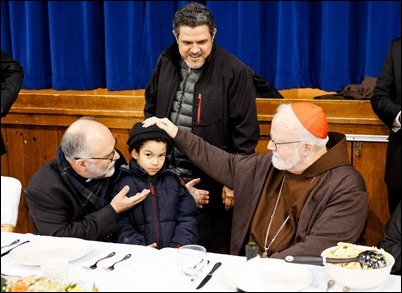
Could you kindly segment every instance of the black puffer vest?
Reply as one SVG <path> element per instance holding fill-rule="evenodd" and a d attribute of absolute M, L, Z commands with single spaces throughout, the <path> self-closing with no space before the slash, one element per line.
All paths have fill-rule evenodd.
<path fill-rule="evenodd" d="M 192 123 L 193 105 L 194 87 L 202 72 L 202 67 L 198 69 L 192 69 L 188 67 L 184 60 L 180 60 L 180 65 L 181 69 L 180 74 L 181 81 L 173 103 L 172 111 L 169 119 L 180 128 L 185 130 L 191 132 Z M 191 169 L 192 165 L 175 147 L 169 159 L 173 163 L 172 166 L 181 166 L 171 170 L 183 178 L 186 182 L 190 180 L 192 175 Z M 176 163 L 180 162 L 180 164 Z"/>

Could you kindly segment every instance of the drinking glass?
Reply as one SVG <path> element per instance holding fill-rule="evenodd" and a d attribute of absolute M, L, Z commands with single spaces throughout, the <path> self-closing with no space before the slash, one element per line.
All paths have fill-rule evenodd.
<path fill-rule="evenodd" d="M 207 262 L 207 255 L 206 248 L 200 245 L 183 245 L 178 250 L 178 265 L 181 271 L 186 277 L 186 278 L 190 280 L 190 285 L 193 290 L 194 288 L 194 281 L 196 277 L 203 269 Z"/>

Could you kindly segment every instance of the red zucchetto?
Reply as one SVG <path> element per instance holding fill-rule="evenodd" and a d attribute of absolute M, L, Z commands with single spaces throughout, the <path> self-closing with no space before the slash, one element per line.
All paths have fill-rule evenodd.
<path fill-rule="evenodd" d="M 327 137 L 328 131 L 328 123 L 323 109 L 315 104 L 308 102 L 298 102 L 291 105 L 292 109 L 296 116 L 304 127 L 311 133 L 318 138 L 323 139 Z"/>

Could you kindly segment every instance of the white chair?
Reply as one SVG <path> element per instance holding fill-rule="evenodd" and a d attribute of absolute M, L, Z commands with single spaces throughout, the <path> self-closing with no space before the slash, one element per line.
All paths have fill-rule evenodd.
<path fill-rule="evenodd" d="M 14 231 L 18 218 L 19 205 L 21 193 L 22 186 L 21 182 L 17 178 L 5 176 L 1 176 L 1 231 L 11 232 Z"/>

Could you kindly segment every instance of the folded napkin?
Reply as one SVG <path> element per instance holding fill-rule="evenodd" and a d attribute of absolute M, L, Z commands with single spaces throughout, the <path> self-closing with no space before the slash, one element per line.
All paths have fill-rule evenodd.
<path fill-rule="evenodd" d="M 5 176 L 1 176 L 1 219 L 2 229 L 3 231 L 3 226 L 6 227 L 10 225 L 15 226 L 17 222 L 20 197 L 22 188 L 21 183 L 18 179 L 11 177 Z M 3 225 L 7 223 L 9 225 Z"/>

